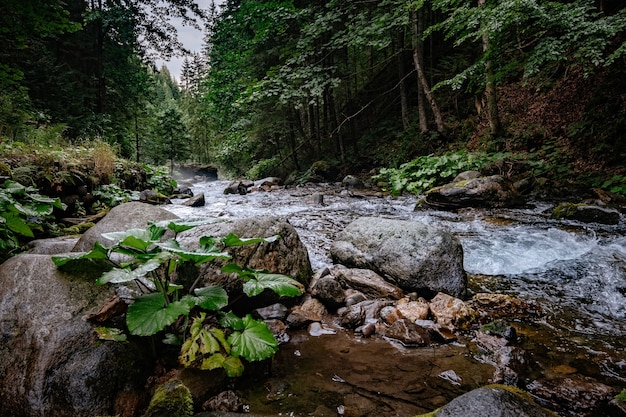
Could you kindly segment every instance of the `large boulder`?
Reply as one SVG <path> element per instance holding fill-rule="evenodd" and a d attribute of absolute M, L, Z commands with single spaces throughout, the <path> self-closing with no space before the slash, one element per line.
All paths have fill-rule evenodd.
<path fill-rule="evenodd" d="M 193 250 L 197 249 L 200 237 L 222 237 L 232 233 L 241 238 L 265 237 L 279 236 L 275 241 L 228 248 L 228 252 L 232 257 L 228 262 L 256 269 L 261 269 L 290 276 L 305 286 L 309 284 L 312 275 L 312 271 L 307 249 L 300 239 L 296 230 L 287 220 L 271 216 L 259 217 L 226 221 L 221 221 L 201 225 L 179 234 L 178 239 L 182 245 Z M 215 283 L 230 287 L 227 283 L 223 282 L 218 270 L 211 265 L 203 267 L 205 283 Z"/>
<path fill-rule="evenodd" d="M 555 414 L 541 407 L 535 403 L 529 395 L 518 389 L 512 387 L 498 386 L 494 385 L 476 389 L 469 392 L 456 398 L 440 409 L 428 415 L 434 417 L 549 417 L 555 417 Z"/>
<path fill-rule="evenodd" d="M 334 261 L 349 267 L 371 269 L 393 284 L 408 292 L 416 291 L 428 297 L 439 292 L 444 292 L 457 297 L 464 297 L 467 285 L 467 277 L 463 267 L 463 251 L 458 239 L 446 231 L 417 222 L 377 218 L 359 218 L 350 224 L 339 234 L 331 246 L 331 255 Z"/>
<path fill-rule="evenodd" d="M 621 214 L 618 210 L 610 208 L 587 204 L 560 203 L 553 211 L 550 218 L 563 219 L 567 219 L 590 223 L 594 222 L 597 223 L 611 225 L 615 225 L 619 223 L 621 218 Z"/>
<path fill-rule="evenodd" d="M 0 394 L 0 415 L 17 417 L 36 416 L 52 416 L 137 415 L 140 409 L 147 376 L 144 371 L 152 366 L 143 359 L 149 357 L 133 344 L 99 340 L 92 325 L 84 317 L 95 312 L 113 293 L 112 287 L 95 285 L 95 276 L 84 271 L 76 271 L 69 274 L 58 271 L 48 255 L 24 254 L 10 259 L 0 266 Z"/>
<path fill-rule="evenodd" d="M 97 241 L 104 245 L 112 245 L 112 241 L 103 237 L 103 233 L 123 231 L 133 228 L 146 228 L 149 222 L 154 222 L 177 219 L 178 216 L 162 208 L 148 204 L 136 202 L 128 202 L 115 207 L 100 221 L 86 232 L 82 236 L 72 250 L 76 252 L 90 251 L 95 243 Z"/>
<path fill-rule="evenodd" d="M 520 193 L 514 187 L 511 182 L 502 176 L 498 175 L 486 176 L 488 177 L 470 178 L 465 180 L 459 181 L 433 188 L 426 193 L 426 203 L 431 206 L 442 209 L 455 209 L 469 207 L 515 207 L 523 204 L 524 200 Z"/>

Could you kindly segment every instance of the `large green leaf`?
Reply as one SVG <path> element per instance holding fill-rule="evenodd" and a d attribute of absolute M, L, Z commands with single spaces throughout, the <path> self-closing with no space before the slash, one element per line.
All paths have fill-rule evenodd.
<path fill-rule="evenodd" d="M 53 207 L 50 205 L 40 204 L 42 205 L 23 205 L 17 202 L 13 205 L 20 213 L 28 217 L 38 217 L 50 215 L 53 211 Z"/>
<path fill-rule="evenodd" d="M 6 220 L 6 225 L 10 230 L 23 236 L 33 238 L 34 236 L 32 231 L 27 222 L 13 212 L 6 212 L 1 214 Z"/>
<path fill-rule="evenodd" d="M 184 247 L 180 246 L 177 241 L 173 240 L 161 243 L 157 243 L 157 246 L 166 251 L 176 254 L 182 261 L 190 261 L 196 264 L 200 264 L 210 262 L 217 259 L 229 259 L 231 258 L 229 254 L 224 252 L 207 252 L 201 251 L 193 252 Z"/>
<path fill-rule="evenodd" d="M 226 370 L 228 377 L 237 377 L 242 375 L 244 370 L 244 366 L 239 357 L 229 356 L 223 361 L 222 367 Z"/>
<path fill-rule="evenodd" d="M 233 247 L 246 245 L 259 243 L 266 242 L 273 242 L 275 241 L 280 237 L 277 235 L 267 238 L 239 238 L 236 234 L 230 233 L 222 239 L 223 244 L 227 247 Z"/>
<path fill-rule="evenodd" d="M 81 252 L 65 254 L 61 256 L 52 256 L 51 259 L 56 266 L 60 269 L 67 272 L 76 271 L 99 271 L 101 272 L 110 270 L 113 266 L 108 257 L 108 250 L 98 242 L 96 242 L 92 250 L 86 253 Z"/>
<path fill-rule="evenodd" d="M 103 274 L 97 281 L 98 286 L 108 283 L 112 283 L 116 284 L 123 283 L 144 277 L 150 272 L 154 271 L 162 265 L 162 262 L 156 259 L 152 259 L 145 263 L 140 265 L 134 269 L 129 268 L 131 267 L 123 268 L 115 268 Z"/>
<path fill-rule="evenodd" d="M 172 302 L 166 305 L 166 301 L 162 293 L 152 293 L 136 298 L 133 304 L 128 307 L 126 323 L 131 334 L 141 336 L 149 336 L 155 334 L 175 322 L 179 316 L 189 314 L 190 308 L 188 304 L 180 302 Z"/>
<path fill-rule="evenodd" d="M 228 339 L 232 349 L 233 356 L 240 356 L 249 361 L 258 361 L 272 357 L 278 349 L 278 344 L 272 333 L 263 321 L 254 319 L 248 314 L 243 319 L 244 327 L 243 331 L 237 331 L 231 334 Z"/>
<path fill-rule="evenodd" d="M 228 293 L 220 286 L 210 286 L 208 287 L 199 288 L 195 290 L 195 296 L 189 295 L 184 296 L 181 300 L 183 302 L 187 302 L 191 303 L 191 306 L 198 306 L 206 310 L 218 311 L 228 304 Z"/>
<path fill-rule="evenodd" d="M 269 273 L 264 270 L 258 270 L 247 268 L 242 268 L 235 264 L 229 264 L 222 267 L 222 271 L 226 273 L 237 273 L 241 279 L 246 281 L 243 288 L 246 295 L 251 297 L 262 293 L 264 289 L 270 289 L 280 296 L 298 296 L 302 294 L 304 290 L 302 284 L 292 278 L 285 275 Z"/>
<path fill-rule="evenodd" d="M 119 244 L 123 244 L 130 247 L 134 247 L 138 244 L 137 249 L 144 250 L 152 243 L 159 240 L 163 235 L 165 229 L 157 227 L 151 227 L 147 229 L 142 229 L 136 228 L 123 231 L 103 233 L 102 236 Z"/>
<path fill-rule="evenodd" d="M 220 325 L 224 327 L 229 327 L 235 330 L 242 330 L 245 328 L 245 324 L 242 318 L 241 318 L 232 312 L 229 312 L 222 315 L 220 319 Z"/>

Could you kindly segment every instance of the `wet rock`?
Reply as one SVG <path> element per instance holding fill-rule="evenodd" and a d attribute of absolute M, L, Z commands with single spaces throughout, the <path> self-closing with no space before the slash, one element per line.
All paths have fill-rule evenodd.
<path fill-rule="evenodd" d="M 458 340 L 457 336 L 450 330 L 446 327 L 437 326 L 435 322 L 431 320 L 416 320 L 414 323 L 428 331 L 432 341 L 437 341 L 443 343 L 448 343 Z"/>
<path fill-rule="evenodd" d="M 514 327 L 510 326 L 506 320 L 498 319 L 484 325 L 481 328 L 482 331 L 490 335 L 498 336 L 505 339 L 507 341 L 515 341 L 517 337 L 517 333 Z"/>
<path fill-rule="evenodd" d="M 255 317 L 260 318 L 264 320 L 276 319 L 281 320 L 285 319 L 289 311 L 287 307 L 279 303 L 275 303 L 275 304 L 268 306 L 256 309 L 254 312 Z"/>
<path fill-rule="evenodd" d="M 382 277 L 372 270 L 366 269 L 348 268 L 342 265 L 335 265 L 331 270 L 331 274 L 346 288 L 351 288 L 359 291 L 371 298 L 387 298 L 398 299 L 403 296 L 403 290 L 385 281 Z"/>
<path fill-rule="evenodd" d="M 170 380 L 157 388 L 144 417 L 189 417 L 193 416 L 193 402 L 191 394 L 188 388 L 180 380 Z"/>
<path fill-rule="evenodd" d="M 428 416 L 437 417 L 541 417 L 554 417 L 554 414 L 536 404 L 528 394 L 518 389 L 511 387 L 493 385 L 476 389 L 458 397 Z"/>
<path fill-rule="evenodd" d="M 320 301 L 314 298 L 308 297 L 299 306 L 295 306 L 287 317 L 286 322 L 291 328 L 300 328 L 305 326 L 312 322 L 321 321 L 323 316 L 327 314 L 325 307 Z"/>
<path fill-rule="evenodd" d="M 366 320 L 369 321 L 376 321 L 380 315 L 380 312 L 383 308 L 392 304 L 392 302 L 387 300 L 367 300 L 357 304 L 341 309 L 337 312 L 340 317 L 340 325 L 346 328 L 355 329 L 364 324 Z"/>
<path fill-rule="evenodd" d="M 482 331 L 477 331 L 475 337 L 476 342 L 479 348 L 486 352 L 491 353 L 497 351 L 505 346 L 509 345 L 509 341 L 503 337 L 488 334 Z"/>
<path fill-rule="evenodd" d="M 172 194 L 178 196 L 186 196 L 187 198 L 195 196 L 192 190 L 189 186 L 178 186 L 173 190 Z"/>
<path fill-rule="evenodd" d="M 324 324 L 319 322 L 314 322 L 308 325 L 307 331 L 309 335 L 314 337 L 318 337 L 322 335 L 332 335 L 336 334 L 336 331 L 335 331 Z"/>
<path fill-rule="evenodd" d="M 619 210 L 594 205 L 584 204 L 560 203 L 554 210 L 551 215 L 551 218 L 561 219 L 562 218 L 590 223 L 592 222 L 610 225 L 614 225 L 619 223 L 621 216 Z"/>
<path fill-rule="evenodd" d="M 290 276 L 305 286 L 309 283 L 312 273 L 308 253 L 296 230 L 287 220 L 271 216 L 248 218 L 204 224 L 180 233 L 178 237 L 180 244 L 192 250 L 198 249 L 200 238 L 206 236 L 220 237 L 232 233 L 243 238 L 280 236 L 274 241 L 228 248 L 228 253 L 233 257 L 227 262 L 251 268 L 265 270 Z M 204 285 L 215 284 L 222 285 L 229 290 L 234 291 L 242 285 L 241 280 L 237 277 L 221 273 L 215 262 L 203 265 L 200 272 Z"/>
<path fill-rule="evenodd" d="M 434 294 L 441 291 L 457 296 L 465 295 L 467 280 L 463 265 L 463 252 L 459 239 L 447 232 L 418 222 L 376 218 L 368 218 L 362 217 L 349 224 L 337 237 L 330 249 L 333 260 L 348 267 L 367 269 L 374 271 L 396 286 L 408 292 L 415 291 L 427 294 Z"/>
<path fill-rule="evenodd" d="M 397 303 L 396 307 L 401 317 L 405 318 L 410 321 L 414 322 L 418 320 L 423 320 L 427 319 L 429 315 L 430 309 L 429 303 L 425 300 L 414 301 L 410 301 L 406 298 L 401 300 Z"/>
<path fill-rule="evenodd" d="M 274 319 L 263 320 L 274 336 L 276 340 L 279 344 L 283 344 L 290 341 L 290 337 L 287 331 L 287 327 L 282 320 Z"/>
<path fill-rule="evenodd" d="M 243 195 L 247 194 L 248 190 L 248 188 L 243 182 L 238 180 L 235 180 L 230 182 L 226 188 L 225 188 L 223 193 L 226 194 L 238 194 Z"/>
<path fill-rule="evenodd" d="M 333 311 L 345 303 L 345 293 L 340 283 L 332 276 L 326 276 L 321 278 L 320 278 L 312 289 L 312 294 L 321 300 L 324 305 Z"/>
<path fill-rule="evenodd" d="M 381 309 L 380 313 L 380 317 L 383 322 L 388 325 L 392 325 L 396 321 L 402 318 L 402 316 L 398 309 L 394 306 L 388 306 Z"/>
<path fill-rule="evenodd" d="M 462 378 L 453 370 L 442 371 L 438 376 L 438 377 L 450 382 L 453 385 L 460 386 L 462 382 Z"/>
<path fill-rule="evenodd" d="M 363 326 L 360 330 L 364 337 L 370 337 L 374 334 L 376 333 L 376 325 L 373 323 L 368 323 Z"/>
<path fill-rule="evenodd" d="M 79 240 L 79 237 L 73 236 L 62 236 L 53 238 L 32 240 L 28 245 L 29 247 L 28 253 L 46 255 L 53 255 L 71 252 L 73 248 Z"/>
<path fill-rule="evenodd" d="M 467 181 L 473 179 L 479 178 L 483 176 L 480 171 L 470 170 L 459 173 L 452 181 L 452 183 L 457 183 L 463 181 Z"/>
<path fill-rule="evenodd" d="M 384 330 L 384 336 L 395 340 L 399 342 L 403 345 L 409 347 L 428 346 L 430 343 L 430 337 L 428 331 L 420 326 L 405 319 L 400 319 Z"/>
<path fill-rule="evenodd" d="M 452 329 L 456 328 L 461 329 L 468 329 L 478 319 L 478 313 L 461 300 L 444 293 L 440 293 L 430 301 L 430 309 L 438 325 L 448 327 Z"/>
<path fill-rule="evenodd" d="M 591 378 L 577 375 L 572 375 L 567 377 L 560 378 L 536 380 L 529 384 L 526 388 L 529 392 L 543 400 L 548 401 L 557 412 L 567 410 L 578 415 L 586 415 L 591 412 L 606 404 L 612 399 L 615 394 L 614 389 Z"/>
<path fill-rule="evenodd" d="M 277 186 L 281 186 L 283 182 L 284 181 L 280 178 L 276 177 L 268 177 L 261 179 L 254 182 L 253 186 L 259 188 L 263 188 L 269 191 L 272 187 Z"/>
<path fill-rule="evenodd" d="M 513 386 L 518 386 L 527 373 L 532 362 L 529 355 L 525 350 L 518 347 L 510 346 L 504 346 L 493 353 L 493 360 L 496 367 L 493 378 L 493 382 Z"/>
<path fill-rule="evenodd" d="M 204 193 L 201 193 L 197 195 L 190 198 L 182 204 L 185 206 L 192 207 L 203 207 L 205 204 L 205 197 Z"/>
<path fill-rule="evenodd" d="M 473 309 L 477 310 L 480 314 L 494 318 L 505 317 L 518 317 L 539 314 L 540 310 L 538 306 L 531 304 L 509 295 L 503 294 L 479 293 L 474 295 L 468 303 Z"/>
<path fill-rule="evenodd" d="M 150 221 L 155 222 L 163 220 L 169 220 L 178 219 L 178 216 L 162 208 L 135 202 L 130 202 L 116 206 L 101 220 L 96 225 L 85 232 L 71 251 L 78 252 L 91 251 L 96 241 L 106 246 L 111 245 L 112 241 L 103 237 L 102 234 L 112 232 L 125 231 L 132 228 L 147 228 Z"/>
<path fill-rule="evenodd" d="M 234 391 L 228 390 L 230 391 L 224 391 L 204 402 L 201 409 L 206 410 L 228 412 L 235 412 L 242 411 L 243 405 L 244 405 L 242 400 Z"/>
<path fill-rule="evenodd" d="M 341 183 L 343 188 L 350 189 L 361 189 L 365 188 L 365 185 L 362 180 L 355 176 L 351 175 L 346 175 L 343 179 Z"/>
<path fill-rule="evenodd" d="M 170 199 L 165 195 L 153 190 L 147 189 L 140 192 L 139 199 L 140 202 L 156 205 L 169 204 L 171 203 Z"/>
<path fill-rule="evenodd" d="M 426 203 L 431 206 L 441 209 L 457 209 L 467 207 L 516 207 L 523 204 L 524 200 L 520 193 L 514 188 L 510 181 L 499 175 L 495 175 L 486 177 L 473 178 L 436 187 L 426 192 Z"/>
<path fill-rule="evenodd" d="M 362 305 L 364 302 L 342 309 L 344 311 L 338 311 L 340 314 L 339 324 L 343 327 L 349 329 L 355 329 L 364 324 L 366 316 Z"/>
<path fill-rule="evenodd" d="M 226 373 L 223 368 L 211 370 L 202 370 L 195 368 L 181 368 L 175 373 L 175 378 L 181 381 L 189 390 L 195 404 L 202 404 L 223 390 L 227 382 L 228 378 Z"/>
<path fill-rule="evenodd" d="M 367 298 L 364 294 L 359 291 L 353 290 L 348 288 L 345 292 L 346 296 L 345 305 L 349 307 L 349 306 L 360 303 L 361 302 L 366 300 Z"/>
<path fill-rule="evenodd" d="M 113 294 L 112 287 L 94 285 L 97 274 L 81 271 L 66 274 L 58 270 L 47 255 L 22 254 L 10 259 L 0 266 L 0 376 L 0 390 L 2 397 L 0 404 L 0 416 L 59 416 L 104 415 L 113 412 L 123 416 L 136 415 L 140 411 L 134 407 L 145 406 L 147 399 L 143 395 L 147 371 L 151 365 L 142 347 L 130 342 L 125 344 L 98 340 L 93 327 L 84 317 L 96 312 Z"/>

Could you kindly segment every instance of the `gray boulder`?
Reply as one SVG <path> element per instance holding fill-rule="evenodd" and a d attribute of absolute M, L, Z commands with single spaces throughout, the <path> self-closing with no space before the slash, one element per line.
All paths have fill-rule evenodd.
<path fill-rule="evenodd" d="M 101 236 L 103 233 L 123 231 L 133 228 L 146 228 L 149 221 L 156 222 L 163 220 L 169 220 L 178 219 L 178 216 L 162 208 L 144 203 L 134 202 L 128 202 L 115 207 L 101 220 L 93 227 L 86 231 L 74 247 L 73 251 L 77 252 L 90 251 L 95 243 L 97 241 L 104 245 L 110 245 L 114 242 Z"/>
<path fill-rule="evenodd" d="M 593 222 L 602 224 L 615 225 L 619 223 L 621 216 L 619 211 L 615 209 L 588 204 L 560 203 L 553 211 L 551 215 L 552 218 L 561 219 L 569 219 L 589 223 Z"/>
<path fill-rule="evenodd" d="M 399 288 L 386 281 L 374 271 L 368 269 L 348 268 L 342 265 L 333 265 L 331 273 L 335 278 L 343 287 L 357 290 L 371 298 L 383 298 L 400 299 L 403 295 L 403 291 Z"/>
<path fill-rule="evenodd" d="M 203 207 L 205 204 L 205 197 L 204 193 L 200 193 L 200 194 L 191 197 L 186 201 L 182 204 L 185 206 L 194 207 Z"/>
<path fill-rule="evenodd" d="M 522 391 L 513 387 L 495 386 L 488 386 L 473 390 L 456 398 L 431 415 L 435 417 L 546 417 L 553 417 L 556 415 L 534 403 L 530 396 Z"/>
<path fill-rule="evenodd" d="M 459 297 L 466 295 L 467 277 L 463 267 L 463 252 L 459 240 L 448 232 L 417 222 L 377 218 L 360 218 L 348 225 L 337 237 L 331 246 L 331 255 L 334 261 L 349 267 L 369 269 L 379 274 L 388 281 L 407 292 L 419 292 L 426 297 L 441 291 Z"/>
<path fill-rule="evenodd" d="M 312 275 L 312 270 L 307 250 L 294 227 L 287 221 L 277 217 L 266 216 L 260 217 L 217 222 L 201 225 L 179 234 L 178 239 L 182 245 L 194 250 L 198 247 L 199 239 L 204 236 L 215 237 L 222 237 L 232 233 L 241 238 L 280 236 L 275 241 L 229 248 L 228 253 L 233 257 L 227 262 L 256 269 L 264 269 L 274 273 L 278 273 L 290 276 L 307 287 Z M 203 267 L 204 283 L 216 283 L 224 285 L 228 290 L 230 286 L 223 280 L 228 278 L 221 276 L 214 264 Z"/>
<path fill-rule="evenodd" d="M 433 188 L 426 193 L 426 203 L 431 206 L 442 209 L 455 209 L 469 207 L 516 207 L 523 204 L 524 200 L 520 193 L 515 189 L 511 182 L 502 176 L 497 175 L 487 177 L 471 178 L 437 187 Z"/>
<path fill-rule="evenodd" d="M 2 397 L 0 404 L 0 416 L 54 416 L 131 415 L 138 413 L 148 374 L 143 372 L 152 366 L 143 360 L 148 356 L 133 344 L 99 340 L 92 325 L 84 318 L 95 311 L 114 293 L 110 286 L 97 286 L 94 281 L 96 277 L 81 271 L 66 274 L 57 270 L 50 257 L 45 255 L 25 254 L 10 259 L 0 266 L 0 390 Z"/>

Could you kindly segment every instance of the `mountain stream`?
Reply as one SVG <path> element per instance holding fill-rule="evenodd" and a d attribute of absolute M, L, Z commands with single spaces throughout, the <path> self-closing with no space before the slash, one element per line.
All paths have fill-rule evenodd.
<path fill-rule="evenodd" d="M 529 384 L 535 379 L 581 378 L 604 384 L 619 392 L 626 387 L 626 229 L 623 220 L 617 227 L 548 219 L 552 204 L 538 202 L 525 209 L 469 209 L 452 212 L 414 209 L 417 198 L 413 196 L 397 197 L 351 192 L 333 184 L 318 184 L 243 195 L 223 194 L 227 181 L 194 183 L 193 192 L 205 194 L 206 206 L 199 208 L 182 207 L 179 200 L 165 207 L 181 217 L 199 217 L 238 218 L 269 215 L 284 217 L 295 227 L 307 248 L 314 272 L 331 264 L 329 248 L 336 234 L 353 220 L 361 216 L 394 218 L 422 222 L 447 229 L 460 238 L 464 252 L 464 266 L 469 276 L 469 291 L 506 293 L 538 305 L 543 314 L 530 320 L 517 320 L 511 324 L 520 336 L 518 345 L 528 352 L 536 365 L 526 379 Z M 494 369 L 469 340 L 423 348 L 406 348 L 376 337 L 364 339 L 327 322 L 324 334 L 312 336 L 305 331 L 290 332 L 291 340 L 282 345 L 272 364 L 271 372 L 237 387 L 252 414 L 294 416 L 409 416 L 429 412 L 465 392 L 489 383 Z M 564 404 L 557 410 L 560 415 L 604 415 Z"/>

